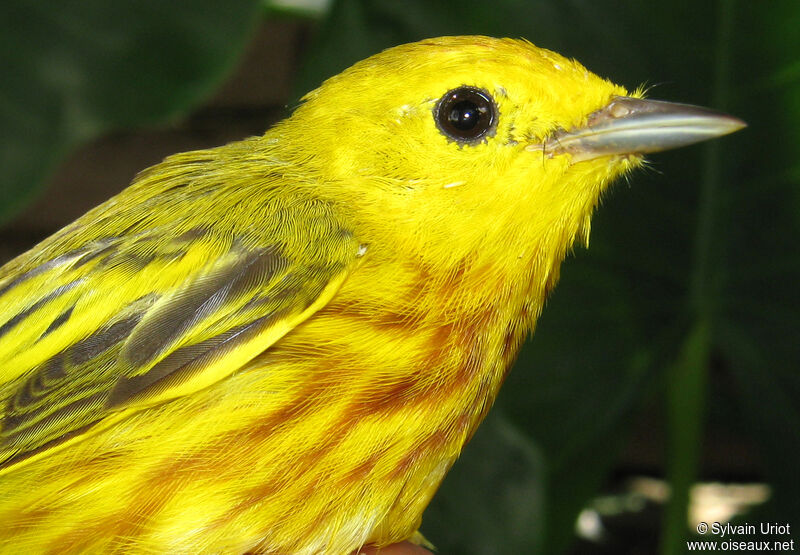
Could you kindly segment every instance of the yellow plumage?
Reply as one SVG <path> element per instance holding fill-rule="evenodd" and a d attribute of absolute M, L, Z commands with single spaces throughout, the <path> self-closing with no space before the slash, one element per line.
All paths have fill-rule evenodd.
<path fill-rule="evenodd" d="M 141 173 L 129 188 L 0 269 L 0 552 L 237 553 L 346 554 L 364 545 L 383 546 L 412 537 L 435 490 L 492 403 L 525 335 L 530 332 L 558 275 L 559 264 L 575 239 L 588 240 L 590 214 L 608 183 L 641 163 L 635 151 L 581 158 L 571 151 L 559 152 L 557 133 L 579 128 L 625 90 L 588 72 L 580 64 L 522 41 L 453 36 L 397 47 L 361 62 L 310 93 L 293 115 L 261 136 L 209 150 L 178 154 Z M 441 119 L 443 94 L 487 95 L 492 123 L 478 139 L 461 140 Z"/>

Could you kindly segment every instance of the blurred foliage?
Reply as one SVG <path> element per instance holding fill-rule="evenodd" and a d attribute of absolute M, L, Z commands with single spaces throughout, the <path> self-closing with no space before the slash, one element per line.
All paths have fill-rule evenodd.
<path fill-rule="evenodd" d="M 327 14 L 331 6 L 332 0 L 263 0 L 267 15 L 284 15 L 292 17 L 321 18 Z"/>
<path fill-rule="evenodd" d="M 452 471 L 427 513 L 422 532 L 445 553 L 559 553 L 571 545 L 576 513 L 600 490 L 645 403 L 663 403 L 667 433 L 668 473 L 677 493 L 665 521 L 664 552 L 683 552 L 686 488 L 702 471 L 698 463 L 706 421 L 750 440 L 775 494 L 758 518 L 800 526 L 800 404 L 800 298 L 800 258 L 797 245 L 800 217 L 800 2 L 775 0 L 769 3 L 677 0 L 650 3 L 606 0 L 497 1 L 339 0 L 321 22 L 297 80 L 297 96 L 356 61 L 394 44 L 445 34 L 482 34 L 521 37 L 579 60 L 591 70 L 631 88 L 648 84 L 651 97 L 712 106 L 740 116 L 751 124 L 747 130 L 707 145 L 652 156 L 652 171 L 640 172 L 606 199 L 594 220 L 591 251 L 579 251 L 564 264 L 562 280 L 501 394 L 495 410 Z M 0 92 L 2 172 L 0 180 L 0 214 L 6 215 L 30 197 L 59 158 L 75 144 L 109 128 L 159 120 L 183 112 L 213 89 L 235 60 L 256 21 L 255 2 L 107 3 L 94 0 L 77 4 L 5 3 L 0 43 L 8 62 Z"/>
<path fill-rule="evenodd" d="M 39 193 L 44 182 L 64 156 L 81 143 L 111 129 L 151 123 L 179 116 L 214 91 L 242 52 L 258 22 L 259 2 L 255 0 L 158 2 L 133 0 L 86 0 L 71 2 L 11 0 L 0 4 L 0 50 L 2 57 L 3 75 L 0 92 L 0 221 L 6 220 Z"/>

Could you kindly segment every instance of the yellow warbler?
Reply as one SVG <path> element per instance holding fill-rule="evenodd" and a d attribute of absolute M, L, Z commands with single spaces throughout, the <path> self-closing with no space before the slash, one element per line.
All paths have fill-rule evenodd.
<path fill-rule="evenodd" d="M 481 37 L 447 37 L 396 47 L 359 63 L 310 92 L 293 115 L 263 135 L 209 150 L 178 154 L 141 173 L 129 188 L 1 268 L 0 277 L 0 551 L 30 553 L 112 552 L 338 554 L 414 539 L 427 503 L 492 403 L 524 337 L 531 331 L 573 241 L 587 241 L 592 210 L 611 181 L 641 164 L 642 154 L 714 137 L 741 128 L 740 120 L 701 108 L 645 100 L 587 71 L 578 63 L 524 41 Z"/>

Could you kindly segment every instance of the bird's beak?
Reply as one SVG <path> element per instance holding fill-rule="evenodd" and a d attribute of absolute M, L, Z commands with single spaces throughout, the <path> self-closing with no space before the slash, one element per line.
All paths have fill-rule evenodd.
<path fill-rule="evenodd" d="M 746 126 L 742 120 L 726 114 L 697 106 L 628 97 L 614 97 L 608 105 L 590 115 L 585 126 L 568 130 L 560 130 L 549 137 L 544 145 L 531 145 L 531 150 L 544 150 L 547 155 L 571 154 L 573 163 L 611 155 L 641 154 L 671 149 L 732 133 Z"/>

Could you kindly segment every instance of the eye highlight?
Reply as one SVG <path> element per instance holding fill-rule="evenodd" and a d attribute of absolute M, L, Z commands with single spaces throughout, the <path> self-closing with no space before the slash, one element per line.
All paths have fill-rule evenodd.
<path fill-rule="evenodd" d="M 462 86 L 447 92 L 438 102 L 434 110 L 434 116 L 438 129 L 448 137 L 460 143 L 475 144 L 496 129 L 497 109 L 494 101 L 489 93 L 482 89 L 466 86 Z"/>

